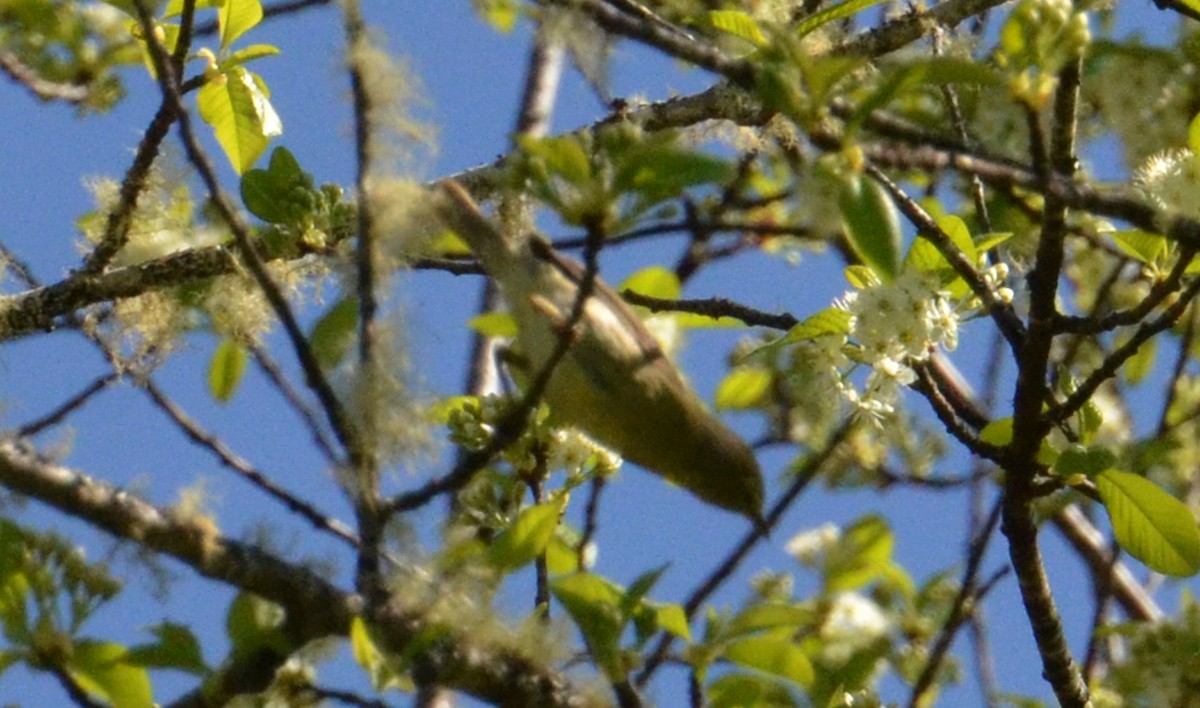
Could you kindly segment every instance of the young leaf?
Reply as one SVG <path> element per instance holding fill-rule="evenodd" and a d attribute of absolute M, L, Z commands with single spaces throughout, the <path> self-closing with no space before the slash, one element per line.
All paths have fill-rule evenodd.
<path fill-rule="evenodd" d="M 745 40 L 757 47 L 761 47 L 767 44 L 768 40 L 753 17 L 744 12 L 733 10 L 718 10 L 707 12 L 701 15 L 698 24 L 702 26 L 713 28 Z"/>
<path fill-rule="evenodd" d="M 279 48 L 268 44 L 255 44 L 233 52 L 220 61 L 220 66 L 223 70 L 236 66 L 242 65 L 250 61 L 267 56 L 272 56 L 280 54 Z"/>
<path fill-rule="evenodd" d="M 510 312 L 492 311 L 472 317 L 467 323 L 468 327 L 483 336 L 501 338 L 513 338 L 517 336 L 518 332 L 517 322 Z"/>
<path fill-rule="evenodd" d="M 621 661 L 619 639 L 626 620 L 620 610 L 622 591 L 616 586 L 602 577 L 589 573 L 577 573 L 552 579 L 551 591 L 579 628 L 597 664 L 611 680 L 623 679 L 625 671 Z"/>
<path fill-rule="evenodd" d="M 248 353 L 242 346 L 232 339 L 224 339 L 219 346 L 211 359 L 208 380 L 210 392 L 215 399 L 222 403 L 228 402 L 233 396 L 243 376 Z"/>
<path fill-rule="evenodd" d="M 343 359 L 356 340 L 359 310 L 358 297 L 350 296 L 343 298 L 333 305 L 314 325 L 310 338 L 310 345 L 314 355 L 323 369 L 328 370 L 335 368 Z"/>
<path fill-rule="evenodd" d="M 570 136 L 538 138 L 525 135 L 517 138 L 518 145 L 532 157 L 540 158 L 549 171 L 570 183 L 580 185 L 591 179 L 592 170 L 589 158 L 578 140 Z"/>
<path fill-rule="evenodd" d="M 884 282 L 892 281 L 899 271 L 900 224 L 895 206 L 883 187 L 864 175 L 855 175 L 843 185 L 839 198 L 845 232 L 848 240 L 856 253 L 874 272 Z"/>
<path fill-rule="evenodd" d="M 227 49 L 236 39 L 259 23 L 263 17 L 263 10 L 259 0 L 225 0 L 218 8 L 218 21 L 221 40 L 221 50 Z"/>
<path fill-rule="evenodd" d="M 1192 576 L 1200 570 L 1200 532 L 1195 518 L 1187 506 L 1145 478 L 1132 474 L 1109 469 L 1096 476 L 1095 483 L 1102 501 L 1109 514 L 1115 536 L 1120 546 L 1151 569 L 1164 574 L 1180 577 Z"/>
<path fill-rule="evenodd" d="M 671 300 L 678 299 L 682 294 L 681 285 L 678 277 L 673 271 L 661 266 L 649 266 L 634 273 L 618 288 L 618 292 L 628 290 L 651 297 Z"/>
<path fill-rule="evenodd" d="M 797 37 L 803 37 L 827 23 L 840 19 L 847 18 L 884 0 L 847 0 L 829 7 L 822 11 L 812 15 L 800 22 L 796 29 Z"/>
<path fill-rule="evenodd" d="M 176 669 L 203 676 L 209 669 L 204 663 L 199 642 L 188 626 L 169 622 L 162 622 L 149 629 L 157 638 L 157 642 L 140 645 L 129 649 L 128 662 L 147 668 L 168 669 Z"/>
<path fill-rule="evenodd" d="M 719 384 L 715 396 L 715 407 L 720 410 L 753 408 L 763 400 L 770 388 L 771 374 L 765 369 L 754 367 L 740 367 L 731 371 Z"/>
<path fill-rule="evenodd" d="M 504 574 L 522 567 L 533 560 L 543 552 L 558 526 L 564 503 L 564 498 L 556 501 L 539 504 L 525 509 L 517 516 L 516 520 L 495 539 L 489 548 L 488 557 L 491 565 Z"/>
<path fill-rule="evenodd" d="M 780 681 L 764 676 L 741 673 L 730 673 L 721 676 L 708 685 L 705 705 L 709 708 L 784 708 L 810 704 L 806 702 L 798 702 Z"/>
<path fill-rule="evenodd" d="M 128 648 L 116 643 L 85 639 L 73 642 L 66 669 L 73 679 L 89 693 L 103 697 L 116 708 L 152 708 L 154 704 L 149 676 L 145 669 L 129 662 Z"/>
<path fill-rule="evenodd" d="M 226 634 L 230 641 L 232 659 L 238 662 L 264 649 L 270 649 L 282 654 L 288 653 L 292 647 L 282 628 L 285 616 L 283 608 L 258 596 L 242 591 L 234 598 L 226 617 Z"/>
<path fill-rule="evenodd" d="M 689 151 L 668 144 L 658 143 L 649 143 L 633 147 L 618 160 L 614 184 L 619 189 L 633 191 L 642 196 L 645 203 L 653 203 L 676 196 L 686 188 L 704 184 L 722 184 L 732 179 L 735 173 L 734 167 L 727 161 L 710 155 Z"/>
<path fill-rule="evenodd" d="M 772 633 L 749 636 L 732 642 L 724 652 L 725 657 L 736 664 L 789 680 L 803 687 L 810 687 L 814 680 L 814 670 L 812 664 L 799 647 L 790 632 L 778 633 Z"/>
<path fill-rule="evenodd" d="M 1165 238 L 1156 234 L 1136 229 L 1109 232 L 1115 243 L 1125 254 L 1143 263 L 1150 264 L 1155 263 L 1167 247 L 1167 242 Z"/>
<path fill-rule="evenodd" d="M 197 101 L 201 118 L 213 128 L 215 136 L 237 173 L 242 174 L 254 164 L 267 146 L 271 138 L 282 134 L 282 124 L 269 100 L 269 92 L 260 77 L 240 66 L 235 66 L 206 82 L 198 94 Z"/>

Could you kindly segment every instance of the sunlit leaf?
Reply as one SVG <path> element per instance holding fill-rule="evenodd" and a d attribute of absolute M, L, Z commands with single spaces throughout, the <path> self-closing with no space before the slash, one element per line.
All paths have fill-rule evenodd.
<path fill-rule="evenodd" d="M 1153 570 L 1168 575 L 1180 577 L 1192 576 L 1200 570 L 1200 531 L 1197 527 L 1197 521 L 1187 506 L 1145 478 L 1132 474 L 1109 469 L 1096 476 L 1094 480 L 1102 501 L 1109 514 L 1116 539 L 1122 548 Z"/>
<path fill-rule="evenodd" d="M 280 54 L 279 48 L 273 45 L 263 44 L 255 44 L 233 52 L 220 61 L 220 68 L 225 69 L 235 66 L 242 65 L 248 62 L 261 58 Z"/>
<path fill-rule="evenodd" d="M 223 0 L 218 10 L 218 21 L 221 40 L 221 48 L 226 49 L 238 38 L 261 21 L 263 16 L 263 10 L 259 0 Z"/>
<path fill-rule="evenodd" d="M 789 680 L 803 687 L 811 686 L 814 679 L 814 671 L 811 663 L 799 647 L 790 633 L 768 633 L 759 635 L 748 636 L 730 643 L 726 648 L 724 654 L 727 659 L 739 665 Z"/>
<path fill-rule="evenodd" d="M 705 705 L 709 708 L 792 708 L 799 705 L 809 705 L 808 701 L 800 704 L 779 680 L 765 676 L 740 673 L 730 673 L 721 676 L 708 685 Z"/>
<path fill-rule="evenodd" d="M 541 160 L 552 174 L 560 177 L 573 184 L 583 184 L 591 178 L 592 172 L 590 161 L 578 140 L 570 136 L 545 137 L 539 138 L 526 135 L 517 137 L 517 142 L 530 156 Z"/>
<path fill-rule="evenodd" d="M 539 504 L 522 510 L 513 523 L 502 531 L 493 541 L 489 548 L 488 558 L 493 567 L 504 573 L 513 571 L 531 562 L 544 551 L 558 526 L 565 499 Z"/>
<path fill-rule="evenodd" d="M 716 29 L 744 40 L 758 47 L 765 45 L 768 40 L 753 17 L 744 12 L 733 10 L 716 10 L 704 13 L 699 17 L 698 25 Z"/>
<path fill-rule="evenodd" d="M 198 94 L 197 101 L 201 117 L 213 130 L 218 141 L 235 170 L 240 174 L 251 168 L 269 144 L 270 138 L 282 134 L 282 124 L 269 100 L 269 93 L 259 77 L 239 65 L 206 82 Z"/>
<path fill-rule="evenodd" d="M 232 339 L 225 339 L 218 346 L 210 362 L 208 381 L 211 395 L 218 401 L 223 403 L 231 400 L 243 376 L 248 355 L 244 347 Z"/>
<path fill-rule="evenodd" d="M 145 669 L 129 662 L 128 648 L 116 643 L 91 640 L 78 640 L 73 643 L 66 670 L 77 683 L 88 692 L 105 698 L 116 708 L 152 708 L 154 704 L 149 676 Z"/>
<path fill-rule="evenodd" d="M 798 37 L 802 37 L 830 22 L 849 17 L 863 10 L 883 1 L 884 0 L 846 0 L 807 17 L 796 26 L 795 32 Z"/>
<path fill-rule="evenodd" d="M 1125 254 L 1143 263 L 1150 264 L 1154 263 L 1160 258 L 1167 246 L 1167 241 L 1164 237 L 1138 229 L 1109 232 L 1115 243 Z"/>
<path fill-rule="evenodd" d="M 511 313 L 500 311 L 491 311 L 472 317 L 467 323 L 468 327 L 483 336 L 499 338 L 514 338 L 518 333 L 518 326 L 516 320 Z"/>
<path fill-rule="evenodd" d="M 661 266 L 649 266 L 638 271 L 625 280 L 618 289 L 618 291 L 629 290 L 650 297 L 668 300 L 678 299 L 682 293 L 682 289 L 678 276 L 671 270 Z"/>
<path fill-rule="evenodd" d="M 620 680 L 626 671 L 620 659 L 620 636 L 625 623 L 625 618 L 620 610 L 622 591 L 612 583 L 597 575 L 581 572 L 552 579 L 550 584 L 552 592 L 579 628 L 596 662 L 610 679 Z"/>
<path fill-rule="evenodd" d="M 729 372 L 718 386 L 715 396 L 715 406 L 720 410 L 752 408 L 764 401 L 771 385 L 772 377 L 768 370 L 755 367 L 738 367 Z"/>

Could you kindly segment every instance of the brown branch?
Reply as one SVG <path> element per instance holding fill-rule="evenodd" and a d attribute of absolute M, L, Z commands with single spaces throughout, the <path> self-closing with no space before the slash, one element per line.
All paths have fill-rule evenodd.
<path fill-rule="evenodd" d="M 142 0 L 134 0 L 142 30 L 145 34 L 166 106 L 170 105 L 177 117 L 180 135 L 188 158 L 208 190 L 211 204 L 231 230 L 241 259 L 262 291 L 283 328 L 305 374 L 306 383 L 316 394 L 335 433 L 348 454 L 351 467 L 358 468 L 364 452 L 359 434 L 326 377 L 286 298 L 267 270 L 245 223 L 224 195 L 211 164 L 201 147 L 191 126 L 191 118 L 182 102 L 182 97 L 175 81 L 173 69 L 162 45 L 154 35 L 152 19 Z"/>
<path fill-rule="evenodd" d="M 62 101 L 76 105 L 84 103 L 91 97 L 91 85 L 84 83 L 64 82 L 54 81 L 44 78 L 33 68 L 23 63 L 17 55 L 6 50 L 0 50 L 0 70 L 16 83 L 22 86 L 37 98 L 43 101 Z"/>
<path fill-rule="evenodd" d="M 180 561 L 200 575 L 255 594 L 282 606 L 287 612 L 287 633 L 294 649 L 321 637 L 347 636 L 352 619 L 364 606 L 359 595 L 344 592 L 307 568 L 283 560 L 255 546 L 234 541 L 220 534 L 211 521 L 201 517 L 180 516 L 147 503 L 133 494 L 44 459 L 14 442 L 0 442 L 0 483 L 11 491 L 36 499 L 108 533 Z M 500 705 L 584 707 L 600 704 L 597 699 L 580 690 L 556 672 L 534 662 L 515 650 L 482 646 L 468 631 L 434 625 L 418 612 L 390 604 L 369 618 L 389 650 L 399 654 L 415 649 L 438 666 L 442 684 Z M 185 705 L 221 705 L 232 696 L 192 695 L 198 700 Z"/>

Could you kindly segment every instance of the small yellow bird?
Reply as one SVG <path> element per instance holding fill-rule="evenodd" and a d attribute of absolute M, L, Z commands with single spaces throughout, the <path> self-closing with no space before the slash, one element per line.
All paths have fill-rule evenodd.
<path fill-rule="evenodd" d="M 641 321 L 613 290 L 596 278 L 566 353 L 553 371 L 544 395 L 554 422 L 575 427 L 639 465 L 684 488 L 709 503 L 740 514 L 761 524 L 764 487 L 758 463 L 748 445 L 708 410 L 684 380 Z M 496 280 L 518 325 L 517 348 L 528 364 L 528 373 L 536 375 L 552 355 L 569 323 L 584 270 L 579 263 L 563 256 L 538 237 L 509 238 L 487 219 L 464 189 L 452 180 L 438 185 L 433 203 L 440 218 L 472 247 L 485 271 Z"/>

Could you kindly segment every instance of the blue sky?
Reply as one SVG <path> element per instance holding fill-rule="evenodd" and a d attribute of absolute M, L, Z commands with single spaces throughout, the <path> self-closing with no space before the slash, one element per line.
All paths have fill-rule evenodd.
<path fill-rule="evenodd" d="M 158 99 L 144 71 L 134 67 L 123 74 L 131 96 L 109 114 L 78 119 L 68 107 L 39 104 L 10 82 L 0 83 L 0 240 L 27 259 L 44 281 L 57 280 L 79 262 L 75 218 L 92 207 L 83 179 L 97 175 L 120 178 Z M 418 110 L 439 127 L 438 152 L 417 167 L 429 179 L 491 160 L 507 150 L 524 69 L 528 30 L 500 36 L 475 17 L 467 1 L 366 2 L 366 14 L 387 46 L 422 79 L 427 102 Z M 343 577 L 351 565 L 339 546 L 320 540 L 191 446 L 135 390 L 123 386 L 84 408 L 68 433 L 60 431 L 41 441 L 67 451 L 66 461 L 86 472 L 126 485 L 160 504 L 176 503 L 177 488 L 201 476 L 222 529 L 236 537 L 253 537 L 266 517 L 272 543 L 285 554 L 334 560 Z M 672 564 L 653 595 L 663 600 L 680 600 L 744 530 L 744 521 L 704 506 L 639 470 L 626 469 L 608 490 L 601 519 L 599 571 L 622 583 L 666 562 Z M 347 80 L 340 64 L 340 21 L 334 8 L 324 8 L 257 28 L 250 41 L 277 44 L 283 55 L 254 65 L 267 81 L 286 130 L 281 140 L 319 181 L 353 183 Z M 233 402 L 220 407 L 207 396 L 204 372 L 216 342 L 197 335 L 155 377 L 187 410 L 262 468 L 344 519 L 350 517 L 304 433 L 257 373 L 251 374 Z M 795 570 L 799 596 L 814 582 L 781 552 L 793 532 L 831 522 L 847 524 L 865 513 L 882 512 L 895 527 L 898 559 L 918 581 L 958 561 L 965 519 L 961 494 L 948 492 L 902 492 L 807 495 L 716 601 L 733 606 L 748 593 L 746 581 L 761 569 Z M 457 393 L 466 352 L 465 323 L 476 301 L 477 279 L 422 272 L 398 277 L 396 302 L 402 305 L 421 387 L 432 393 Z M 0 424 L 7 426 L 36 416 L 108 370 L 94 349 L 75 334 L 55 333 L 0 347 Z M 206 660 L 216 663 L 224 650 L 220 630 L 228 589 L 191 578 L 185 568 L 164 564 L 177 579 L 166 598 L 155 598 L 149 574 L 139 570 L 124 594 L 89 625 L 89 632 L 133 643 L 150 640 L 141 628 L 167 618 L 190 624 L 206 641 Z M 845 288 L 838 267 L 813 257 L 795 268 L 761 255 L 746 255 L 708 271 L 688 286 L 687 297 L 729 296 L 768 311 L 786 311 L 800 316 L 824 306 Z M 994 590 L 988 608 L 1001 684 L 1006 691 L 1048 697 L 1011 578 Z M 614 94 L 659 99 L 704 88 L 712 79 L 623 42 L 615 53 Z M 1082 569 L 1050 531 L 1043 536 L 1050 570 L 1074 649 L 1080 651 L 1091 610 L 1089 596 Z M 695 334 L 681 362 L 703 396 L 710 398 L 733 335 L 717 332 Z M 569 130 L 603 116 L 605 109 L 573 72 L 567 73 L 553 130 Z M 15 669 L 0 678 L 0 700 L 35 705 L 63 699 L 53 681 Z M 21 519 L 89 539 L 89 557 L 102 558 L 113 546 L 70 520 L 32 504 L 16 513 Z M 655 259 L 672 259 L 679 244 L 669 242 L 633 257 L 621 251 L 605 258 L 602 272 L 613 283 Z M 1120 24 L 1154 35 L 1174 27 L 1174 19 L 1142 1 Z M 762 457 L 770 489 L 777 492 L 786 454 L 771 451 Z M 396 479 L 399 486 L 446 468 L 444 461 L 424 460 Z M 531 605 L 529 588 L 519 583 L 501 599 L 517 614 Z M 674 705 L 685 683 L 676 671 L 655 696 L 662 705 Z M 351 687 L 359 680 L 343 659 L 321 673 Z M 969 373 L 983 349 L 968 342 L 955 358 Z M 159 701 L 168 701 L 189 683 L 170 679 L 157 683 Z M 236 193 L 236 179 L 216 150 L 226 190 Z M 732 420 L 750 438 L 758 432 L 754 420 Z M 130 570 L 127 548 L 115 561 L 118 572 Z M 969 668 L 964 666 L 966 696 L 976 696 Z M 292 369 L 280 337 L 270 341 Z M 995 543 L 988 569 L 1004 562 Z M 429 512 L 417 518 L 417 526 L 435 518 Z M 900 700 L 894 684 L 884 697 Z"/>

